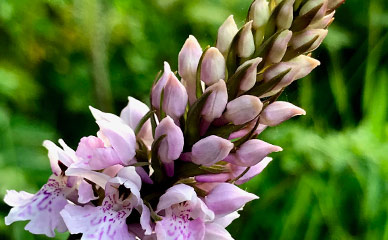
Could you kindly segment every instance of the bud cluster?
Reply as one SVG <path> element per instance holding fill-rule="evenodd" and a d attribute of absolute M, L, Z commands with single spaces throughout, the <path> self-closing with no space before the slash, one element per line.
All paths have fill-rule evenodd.
<path fill-rule="evenodd" d="M 43 145 L 48 149 L 53 174 L 39 192 L 34 195 L 24 192 L 8 191 L 4 201 L 13 207 L 5 220 L 6 225 L 16 221 L 30 220 L 26 227 L 28 231 L 53 237 L 56 231 L 68 231 L 72 234 L 81 234 L 81 239 L 233 239 L 224 228 L 239 216 L 237 212 L 248 202 L 259 197 L 240 189 L 237 185 L 244 183 L 260 173 L 272 159 L 267 155 L 283 149 L 258 139 L 259 134 L 268 126 L 273 127 L 295 116 L 305 114 L 304 110 L 290 103 L 277 100 L 284 89 L 294 81 L 307 75 L 320 63 L 309 54 L 320 45 L 327 34 L 327 29 L 332 21 L 335 10 L 343 1 L 335 0 L 255 0 L 250 7 L 245 24 L 239 30 L 232 15 L 219 28 L 216 46 L 203 49 L 194 36 L 189 36 L 179 53 L 178 62 L 178 75 L 172 71 L 170 65 L 165 61 L 163 73 L 156 78 L 151 90 L 150 107 L 131 97 L 119 116 L 90 108 L 100 129 L 96 135 L 82 138 L 75 152 L 60 139 L 61 148 L 46 140 Z"/>

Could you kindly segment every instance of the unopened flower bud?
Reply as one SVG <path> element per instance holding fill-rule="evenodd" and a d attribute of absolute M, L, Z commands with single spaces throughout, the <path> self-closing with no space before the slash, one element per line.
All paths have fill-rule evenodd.
<path fill-rule="evenodd" d="M 282 148 L 268 143 L 258 139 L 253 139 L 249 140 L 243 144 L 241 146 L 237 151 L 235 155 L 235 159 L 231 163 L 241 166 L 248 167 L 253 166 L 260 162 L 262 160 L 269 154 L 273 152 L 277 152 L 282 151 Z"/>
<path fill-rule="evenodd" d="M 308 13 L 308 12 L 321 4 L 325 4 L 323 3 L 327 1 L 328 0 L 310 0 L 306 2 L 302 7 L 299 12 L 299 15 L 302 16 Z"/>
<path fill-rule="evenodd" d="M 317 38 L 305 52 L 309 52 L 315 50 L 322 42 L 327 35 L 328 31 L 329 30 L 323 29 L 308 29 L 293 35 L 290 41 L 290 47 L 296 50 L 303 47 L 304 45 L 309 44 L 309 42 L 313 41 L 313 39 Z"/>
<path fill-rule="evenodd" d="M 308 26 L 308 29 L 322 29 L 327 28 L 329 24 L 333 21 L 334 17 L 335 11 L 332 11 L 332 12 L 320 19 L 312 23 Z"/>
<path fill-rule="evenodd" d="M 132 97 L 128 97 L 128 104 L 121 112 L 120 116 L 123 121 L 133 129 L 137 129 L 136 128 L 142 118 L 148 113 L 149 109 L 147 105 L 136 99 Z M 150 120 L 147 120 L 142 127 L 139 132 L 137 136 L 138 137 L 143 140 L 149 145 L 151 144 L 153 139 L 152 135 L 152 131 L 151 124 Z"/>
<path fill-rule="evenodd" d="M 265 158 L 257 164 L 251 167 L 250 168 L 242 177 L 235 182 L 235 184 L 239 185 L 244 183 L 248 181 L 257 175 L 261 173 L 264 169 L 272 160 L 272 158 L 268 157 Z M 246 169 L 246 167 L 243 167 L 236 165 L 231 164 L 231 171 L 232 178 L 235 178 L 241 175 Z"/>
<path fill-rule="evenodd" d="M 257 68 L 258 64 L 262 61 L 262 58 L 258 57 L 257 58 L 249 60 L 243 63 L 236 71 L 236 72 L 240 70 L 242 68 L 248 65 L 248 64 L 252 64 L 247 70 L 245 74 L 241 80 L 240 85 L 240 90 L 244 91 L 244 92 L 249 90 L 250 89 L 254 86 L 256 82 Z"/>
<path fill-rule="evenodd" d="M 201 113 L 203 117 L 206 121 L 211 122 L 215 119 L 220 117 L 222 114 L 226 106 L 228 98 L 227 90 L 226 86 L 225 81 L 221 79 L 221 80 L 207 88 L 205 91 L 205 93 L 210 91 L 211 93 L 207 99 Z"/>
<path fill-rule="evenodd" d="M 178 122 L 179 118 L 184 114 L 186 107 L 188 99 L 188 96 L 185 88 L 180 82 L 174 74 L 175 73 L 170 73 L 170 75 L 166 85 L 164 89 L 163 108 L 163 111 L 165 111 L 167 115 L 168 115 L 173 118 L 175 122 Z"/>
<path fill-rule="evenodd" d="M 205 202 L 208 207 L 215 213 L 216 217 L 220 217 L 224 216 L 241 208 L 248 202 L 259 198 L 255 195 L 247 192 L 232 184 L 228 183 L 221 183 L 214 187 L 210 192 L 205 198 Z"/>
<path fill-rule="evenodd" d="M 173 161 L 179 158 L 180 155 L 183 150 L 184 143 L 184 139 L 183 134 L 181 130 L 174 122 L 169 116 L 163 118 L 159 125 L 156 127 L 155 134 L 155 139 L 157 139 L 163 135 L 167 136 L 161 141 L 158 152 L 160 159 L 165 166 L 167 174 L 171 177 L 174 173 L 174 165 Z"/>
<path fill-rule="evenodd" d="M 281 101 L 277 101 L 267 106 L 260 115 L 260 123 L 270 126 L 275 126 L 291 118 L 292 117 L 299 115 L 304 115 L 306 114 L 305 110 L 302 109 L 288 102 Z"/>
<path fill-rule="evenodd" d="M 283 0 L 285 1 L 278 14 L 276 20 L 276 24 L 279 30 L 280 29 L 289 29 L 291 26 L 293 19 L 293 5 L 295 1 L 296 0 Z"/>
<path fill-rule="evenodd" d="M 289 85 L 294 81 L 304 77 L 310 73 L 313 69 L 317 67 L 320 63 L 319 61 L 305 55 L 301 55 L 287 62 L 281 62 L 270 67 L 264 72 L 264 81 L 266 82 L 270 81 L 278 76 L 288 69 L 291 69 L 281 80 L 270 92 L 263 95 L 260 97 L 265 97 L 270 96 L 277 92 L 281 89 Z"/>
<path fill-rule="evenodd" d="M 247 58 L 251 56 L 254 52 L 255 50 L 255 44 L 253 35 L 252 30 L 252 21 L 248 21 L 250 22 L 246 23 L 241 31 L 241 33 L 240 37 L 238 41 L 237 50 L 237 55 L 242 58 Z"/>
<path fill-rule="evenodd" d="M 222 160 L 227 157 L 229 153 L 233 148 L 234 145 L 229 140 L 213 135 L 212 135 L 200 140 L 192 146 L 192 161 L 196 164 L 201 165 L 210 166 Z"/>
<path fill-rule="evenodd" d="M 268 55 L 266 62 L 269 63 L 277 63 L 281 61 L 287 49 L 288 44 L 292 36 L 292 32 L 288 30 L 285 30 L 281 32 L 274 42 Z"/>
<path fill-rule="evenodd" d="M 267 0 L 257 0 L 252 3 L 249 13 L 249 19 L 252 20 L 253 20 L 253 22 L 252 26 L 255 30 L 263 26 L 267 23 L 270 16 L 269 4 L 268 4 Z"/>
<path fill-rule="evenodd" d="M 220 27 L 218 30 L 218 34 L 216 46 L 219 50 L 225 57 L 226 59 L 226 55 L 229 49 L 233 39 L 237 33 L 238 32 L 238 28 L 234 20 L 233 15 L 230 15 Z"/>
<path fill-rule="evenodd" d="M 201 64 L 201 80 L 207 84 L 208 86 L 213 84 L 217 82 L 221 79 L 225 79 L 226 64 L 223 56 L 219 50 L 217 48 L 211 47 L 206 52 Z"/>
<path fill-rule="evenodd" d="M 183 78 L 188 79 L 197 77 L 196 76 L 196 74 L 198 63 L 202 54 L 202 49 L 197 40 L 194 36 L 190 35 L 188 39 L 185 42 L 180 52 L 179 51 L 178 62 L 178 69 L 179 75 Z"/>
<path fill-rule="evenodd" d="M 152 97 L 152 101 L 151 103 L 154 108 L 159 110 L 160 108 L 160 100 L 162 91 L 166 84 L 168 79 L 171 72 L 171 69 L 168 63 L 166 62 L 164 62 L 164 72 L 163 74 L 157 82 L 152 88 L 151 97 Z"/>
<path fill-rule="evenodd" d="M 184 84 L 187 90 L 190 102 L 191 103 L 196 102 L 196 74 L 199 61 L 202 54 L 202 49 L 197 40 L 194 36 L 190 35 L 188 39 L 185 42 L 179 54 L 178 61 L 178 71 L 185 84 Z"/>
<path fill-rule="evenodd" d="M 345 0 L 330 0 L 332 1 L 328 1 L 328 11 L 330 12 L 334 10 L 339 7 L 339 6 L 345 2 Z"/>
<path fill-rule="evenodd" d="M 248 122 L 254 119 L 261 112 L 263 105 L 259 98 L 254 96 L 248 95 L 243 95 L 231 101 L 227 104 L 227 109 L 224 115 L 226 119 L 236 125 L 240 125 Z"/>

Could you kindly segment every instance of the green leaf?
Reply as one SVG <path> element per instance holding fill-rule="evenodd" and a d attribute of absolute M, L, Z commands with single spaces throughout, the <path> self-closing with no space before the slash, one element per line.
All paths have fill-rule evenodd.
<path fill-rule="evenodd" d="M 230 123 L 230 124 L 223 126 L 219 127 L 211 126 L 208 131 L 207 130 L 206 136 L 214 135 L 227 139 L 230 135 L 232 133 L 242 129 L 243 128 L 247 126 L 247 124 L 237 125 L 235 125 Z"/>
<path fill-rule="evenodd" d="M 141 129 L 142 127 L 149 118 L 151 118 L 151 116 L 157 111 L 153 110 L 150 110 L 148 113 L 143 116 L 136 127 L 134 133 L 135 131 L 135 135 L 137 135 Z"/>
<path fill-rule="evenodd" d="M 317 13 L 320 9 L 322 7 L 323 3 L 315 7 L 305 14 L 301 16 L 296 17 L 294 20 L 290 29 L 293 32 L 297 32 L 301 31 L 307 27 L 311 22 L 313 20 Z"/>
<path fill-rule="evenodd" d="M 291 71 L 291 68 L 289 68 L 278 75 L 269 81 L 265 82 L 262 81 L 257 83 L 256 84 L 253 88 L 249 90 L 246 94 L 255 96 L 259 96 L 258 97 L 272 90 L 283 78 L 283 77 Z"/>
<path fill-rule="evenodd" d="M 319 35 L 316 35 L 315 37 L 308 42 L 303 45 L 300 47 L 296 49 L 288 48 L 287 51 L 284 56 L 282 60 L 283 61 L 288 61 L 302 54 L 306 53 L 319 37 Z"/>
<path fill-rule="evenodd" d="M 161 142 L 167 135 L 161 135 L 157 140 L 153 142 L 151 149 L 151 165 L 154 171 L 154 174 L 152 175 L 154 178 L 156 183 L 161 183 L 167 177 L 163 170 L 163 166 L 159 157 L 158 153 Z"/>
<path fill-rule="evenodd" d="M 238 91 L 240 89 L 240 85 L 241 81 L 249 67 L 253 65 L 251 64 L 247 64 L 247 65 L 240 69 L 228 80 L 226 84 L 227 86 L 228 97 L 228 101 L 230 101 L 237 97 Z"/>
<path fill-rule="evenodd" d="M 186 150 L 190 150 L 192 145 L 200 139 L 199 131 L 200 125 L 201 112 L 205 103 L 206 103 L 207 98 L 211 95 L 211 91 L 210 91 L 203 94 L 190 108 L 187 115 L 187 119 L 186 121 L 184 133 L 185 139 L 185 148 Z"/>
<path fill-rule="evenodd" d="M 203 93 L 202 91 L 201 80 L 201 68 L 203 59 L 206 53 L 210 47 L 211 46 L 207 46 L 203 52 L 200 58 L 197 69 L 196 76 L 196 95 L 197 99 L 201 97 Z"/>

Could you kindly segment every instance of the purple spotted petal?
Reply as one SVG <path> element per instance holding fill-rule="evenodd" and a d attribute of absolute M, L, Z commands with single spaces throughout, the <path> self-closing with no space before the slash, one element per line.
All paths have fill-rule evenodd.
<path fill-rule="evenodd" d="M 128 232 L 128 227 L 126 223 L 126 218 L 131 214 L 132 206 L 130 205 L 125 206 L 117 204 L 112 195 L 108 195 L 104 200 L 101 206 L 96 207 L 88 205 L 83 207 L 69 204 L 60 213 L 68 228 L 71 234 L 83 233 L 81 240 L 90 240 L 94 239 L 109 240 L 113 239 L 118 240 L 136 239 L 134 235 Z"/>
<path fill-rule="evenodd" d="M 9 191 L 5 197 L 4 201 L 8 204 L 13 207 L 10 212 L 5 218 L 5 224 L 9 225 L 16 221 L 31 220 L 26 226 L 25 229 L 34 234 L 44 234 L 49 237 L 55 237 L 55 232 L 53 231 L 63 232 L 67 230 L 67 229 L 59 213 L 67 203 L 66 196 L 72 190 L 66 187 L 66 178 L 59 177 L 52 175 L 44 186 L 34 195 L 23 192 L 18 193 L 14 191 Z"/>
<path fill-rule="evenodd" d="M 187 220 L 184 216 L 178 216 L 173 214 L 169 215 L 163 218 L 163 220 L 156 223 L 155 230 L 158 239 L 165 240 L 177 240 L 175 239 L 184 240 L 200 240 L 204 239 L 205 231 L 205 226 L 202 220 L 200 218 L 191 221 Z"/>

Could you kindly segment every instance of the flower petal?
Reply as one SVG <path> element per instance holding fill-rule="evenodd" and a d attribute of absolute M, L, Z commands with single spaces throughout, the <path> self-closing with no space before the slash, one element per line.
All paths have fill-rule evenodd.
<path fill-rule="evenodd" d="M 44 234 L 49 237 L 55 237 L 55 229 L 60 232 L 66 231 L 66 227 L 59 213 L 67 203 L 66 196 L 68 190 L 65 183 L 62 178 L 52 175 L 44 186 L 33 196 L 25 192 L 16 193 L 15 191 L 9 191 L 4 201 L 14 206 L 5 218 L 5 224 L 9 225 L 16 221 L 31 220 L 26 226 L 25 229 L 35 234 Z"/>

